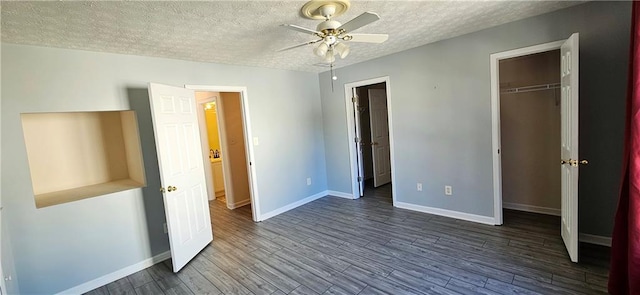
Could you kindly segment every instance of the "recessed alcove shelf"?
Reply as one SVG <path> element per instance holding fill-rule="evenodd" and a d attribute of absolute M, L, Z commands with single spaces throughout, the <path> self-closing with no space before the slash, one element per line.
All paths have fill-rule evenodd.
<path fill-rule="evenodd" d="M 40 208 L 145 186 L 146 182 L 136 116 L 134 111 L 103 111 L 98 112 L 34 113 L 21 114 L 22 125 L 27 152 L 36 207 Z"/>

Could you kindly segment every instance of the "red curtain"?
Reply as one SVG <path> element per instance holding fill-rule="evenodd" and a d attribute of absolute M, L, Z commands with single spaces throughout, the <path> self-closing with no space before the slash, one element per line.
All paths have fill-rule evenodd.
<path fill-rule="evenodd" d="M 640 2 L 634 1 L 632 5 L 631 42 L 627 96 L 626 124 L 623 160 L 623 175 L 619 201 L 614 226 L 611 253 L 611 263 L 609 276 L 608 289 L 611 294 L 640 294 L 640 22 Z"/>

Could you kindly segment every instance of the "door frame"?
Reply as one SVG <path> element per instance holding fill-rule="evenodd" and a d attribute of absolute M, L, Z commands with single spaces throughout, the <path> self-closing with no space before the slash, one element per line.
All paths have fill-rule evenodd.
<path fill-rule="evenodd" d="M 245 149 L 245 153 L 247 160 L 248 179 L 253 221 L 257 222 L 262 220 L 259 204 L 259 197 L 257 187 L 257 178 L 255 166 L 255 156 L 253 143 L 250 139 L 252 138 L 249 107 L 248 100 L 247 88 L 243 86 L 225 86 L 203 85 L 186 85 L 183 87 L 197 91 L 207 91 L 223 93 L 224 92 L 231 92 L 240 93 L 244 136 Z M 226 168 L 224 157 L 223 159 L 223 170 L 229 171 Z M 200 121 L 200 128 L 202 128 L 205 123 L 205 122 Z M 225 177 L 225 190 L 228 184 L 227 181 L 227 177 Z"/>
<path fill-rule="evenodd" d="M 391 164 L 391 184 L 395 183 L 395 155 L 393 130 L 392 107 L 392 99 L 390 88 L 390 79 L 388 75 L 381 77 L 347 83 L 345 85 L 345 114 L 347 122 L 347 136 L 349 152 L 352 188 L 352 199 L 356 199 L 360 198 L 359 191 L 358 174 L 357 151 L 354 141 L 355 135 L 355 128 L 354 109 L 352 99 L 352 94 L 355 88 L 384 82 L 386 86 L 388 120 Z M 396 187 L 392 185 L 392 192 L 391 190 L 393 206 L 396 207 Z"/>
<path fill-rule="evenodd" d="M 500 118 L 500 95 L 499 64 L 500 60 L 528 55 L 556 50 L 559 50 L 562 45 L 567 39 L 555 41 L 517 49 L 496 53 L 490 55 L 491 103 L 492 125 L 492 148 L 493 170 L 494 206 L 494 225 L 503 225 L 502 183 L 501 149 Z"/>

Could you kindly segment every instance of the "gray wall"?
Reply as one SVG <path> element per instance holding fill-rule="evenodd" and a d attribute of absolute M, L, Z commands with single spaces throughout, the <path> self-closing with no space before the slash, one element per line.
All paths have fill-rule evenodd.
<path fill-rule="evenodd" d="M 335 93 L 331 91 L 328 71 L 318 77 L 322 99 L 329 190 L 351 193 L 351 182 L 343 84 L 383 76 L 390 76 L 389 102 L 393 129 L 395 153 L 395 188 L 397 201 L 493 217 L 493 202 L 489 55 L 494 53 L 568 38 L 574 32 L 580 32 L 580 157 L 589 160 L 590 164 L 580 170 L 579 198 L 580 232 L 610 237 L 616 203 L 621 166 L 622 144 L 631 6 L 631 2 L 592 2 L 574 7 L 442 41 L 336 70 L 338 79 Z M 453 185 L 453 196 L 445 197 L 443 191 L 445 185 Z M 423 182 L 423 192 L 416 192 L 416 182 Z"/>
<path fill-rule="evenodd" d="M 326 190 L 326 181 L 321 108 L 316 74 L 164 59 L 48 48 L 2 44 L 2 139 L 1 153 L 3 218 L 3 243 L 10 235 L 15 267 L 14 277 L 18 277 L 21 294 L 48 294 L 62 291 L 134 264 L 169 250 L 168 241 L 162 226 L 165 220 L 162 198 L 157 189 L 160 185 L 148 99 L 147 82 L 155 82 L 173 85 L 193 84 L 247 87 L 253 136 L 260 137 L 260 145 L 255 147 L 254 165 L 257 171 L 257 192 L 261 198 L 260 210 L 265 213 Z M 89 111 L 135 109 L 138 116 L 148 187 L 136 189 L 39 209 L 35 208 L 19 114 L 27 112 Z M 306 185 L 306 177 L 314 178 L 311 186 Z"/>

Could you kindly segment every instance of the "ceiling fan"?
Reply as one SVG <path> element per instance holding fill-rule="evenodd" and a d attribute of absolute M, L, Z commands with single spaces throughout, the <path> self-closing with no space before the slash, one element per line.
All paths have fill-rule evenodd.
<path fill-rule="evenodd" d="M 350 53 L 350 49 L 346 42 L 384 43 L 388 38 L 388 34 L 355 34 L 351 32 L 380 19 L 379 15 L 373 12 L 365 12 L 349 21 L 344 24 L 334 20 L 332 18 L 343 14 L 349 8 L 350 4 L 348 0 L 314 0 L 305 4 L 301 10 L 302 15 L 311 19 L 318 19 L 325 20 L 318 24 L 315 30 L 291 24 L 282 24 L 283 27 L 300 32 L 310 34 L 318 39 L 278 50 L 283 51 L 318 43 L 320 44 L 314 49 L 314 53 L 318 56 L 323 58 L 324 62 L 331 64 L 335 61 L 335 55 L 345 58 Z"/>

